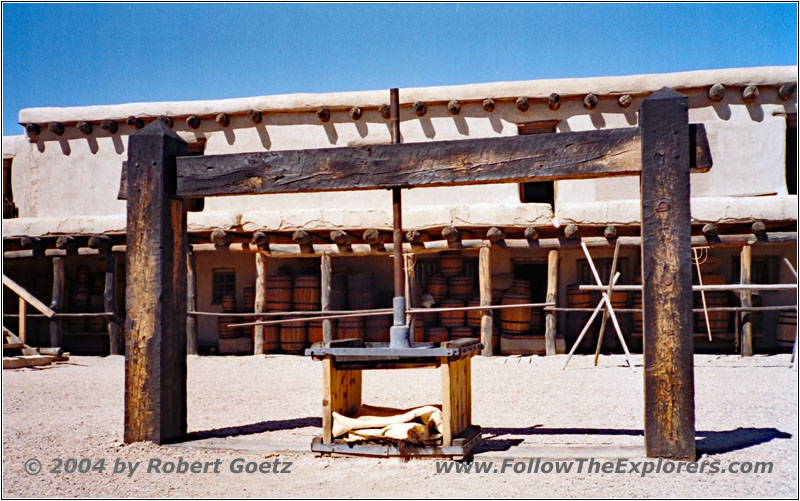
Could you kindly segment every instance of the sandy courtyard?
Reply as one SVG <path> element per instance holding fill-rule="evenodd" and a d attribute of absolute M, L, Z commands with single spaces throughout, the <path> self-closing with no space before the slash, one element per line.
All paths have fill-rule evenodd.
<path fill-rule="evenodd" d="M 703 461 L 715 463 L 724 473 L 609 473 L 572 470 L 568 473 L 513 473 L 511 466 L 503 473 L 437 473 L 437 461 L 314 456 L 307 446 L 321 430 L 321 363 L 293 356 L 245 357 L 189 357 L 188 427 L 195 437 L 210 437 L 214 447 L 188 446 L 122 445 L 124 357 L 78 357 L 45 369 L 4 370 L 2 376 L 3 443 L 2 488 L 3 497 L 433 497 L 798 497 L 798 373 L 787 368 L 789 355 L 750 357 L 699 355 L 695 357 L 697 446 Z M 595 368 L 589 356 L 574 357 L 566 373 L 560 370 L 564 357 L 473 358 L 473 421 L 483 427 L 484 440 L 475 459 L 499 465 L 539 457 L 549 461 L 593 456 L 604 462 L 622 454 L 630 461 L 641 461 L 643 414 L 641 355 L 635 373 L 623 365 L 623 357 L 605 356 Z M 399 407 L 440 402 L 440 378 L 438 369 L 364 372 L 364 403 Z M 176 463 L 218 463 L 220 472 L 156 473 L 145 470 L 153 459 Z M 51 473 L 55 459 L 85 459 L 82 469 L 104 459 L 103 470 L 80 471 Z M 277 461 L 287 474 L 232 472 L 230 466 Z M 734 463 L 743 462 L 773 462 L 772 473 L 729 473 Z M 111 471 L 119 462 L 142 463 L 132 475 Z M 35 458 L 43 465 L 39 474 L 26 473 L 26 461 Z"/>

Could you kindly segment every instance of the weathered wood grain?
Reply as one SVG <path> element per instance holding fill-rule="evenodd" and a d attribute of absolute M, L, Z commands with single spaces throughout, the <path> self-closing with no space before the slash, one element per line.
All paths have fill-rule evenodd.
<path fill-rule="evenodd" d="M 644 332 L 644 402 L 645 408 L 644 431 L 647 456 L 689 460 L 696 460 L 693 360 L 690 192 L 690 170 L 688 125 L 688 98 L 665 87 L 645 99 L 640 106 L 640 126 L 642 130 L 642 173 L 641 177 L 643 314 Z"/>
<path fill-rule="evenodd" d="M 558 270 L 559 255 L 558 250 L 553 249 L 548 252 L 548 268 L 546 298 L 546 302 L 553 303 L 557 302 Z M 546 311 L 545 340 L 546 356 L 557 355 L 556 346 L 557 320 L 556 313 L 552 311 Z"/>
<path fill-rule="evenodd" d="M 194 254 L 189 246 L 186 254 L 187 278 L 186 282 L 187 306 L 187 311 L 197 311 L 197 302 L 196 298 L 197 288 L 196 283 L 197 277 L 196 264 Z M 197 355 L 197 337 L 198 333 L 197 326 L 197 318 L 193 315 L 187 315 L 186 328 L 187 345 L 186 350 L 187 355 Z"/>
<path fill-rule="evenodd" d="M 742 318 L 741 331 L 741 356 L 746 357 L 753 356 L 753 335 L 752 312 L 745 312 Z M 752 246 L 747 245 L 742 247 L 740 257 L 740 283 L 746 285 L 751 284 L 752 254 Z M 741 299 L 741 306 L 745 308 L 753 307 L 751 290 L 742 290 L 738 292 Z M 735 335 L 739 335 L 738 331 Z"/>
<path fill-rule="evenodd" d="M 481 247 L 479 251 L 479 284 L 480 306 L 487 306 L 491 305 L 491 295 L 492 291 L 490 257 L 490 248 L 486 247 Z M 482 356 L 492 356 L 495 343 L 499 343 L 499 339 L 497 340 L 493 339 L 493 319 L 491 310 L 484 310 L 481 317 L 481 323 L 480 338 L 483 345 Z"/>
<path fill-rule="evenodd" d="M 518 168 L 518 164 L 525 163 L 525 159 L 514 160 L 512 166 L 501 162 L 499 171 L 493 164 L 487 167 L 495 169 L 482 174 L 476 182 L 461 178 L 455 173 L 450 174 L 450 182 L 440 177 L 446 175 L 447 164 L 437 166 L 437 159 L 431 158 L 425 166 L 414 168 L 413 154 L 426 154 L 409 150 L 406 156 L 410 164 L 406 166 L 415 173 L 416 178 L 405 180 L 402 174 L 373 180 L 367 171 L 361 172 L 362 178 L 358 177 L 359 172 L 347 172 L 348 162 L 360 161 L 359 168 L 373 166 L 376 170 L 392 164 L 391 153 L 384 152 L 372 165 L 371 155 L 365 150 L 392 147 L 396 145 L 383 145 L 357 148 L 337 148 L 336 158 L 328 160 L 324 155 L 333 149 L 238 154 L 195 157 L 179 160 L 179 169 L 182 173 L 181 196 L 199 197 L 194 191 L 209 191 L 207 194 L 228 195 L 251 193 L 282 193 L 305 191 L 330 191 L 387 188 L 393 186 L 429 186 L 552 180 L 559 176 L 553 172 L 557 169 L 567 169 L 567 166 L 550 165 L 547 169 L 536 168 L 536 158 L 529 158 L 531 169 Z M 713 166 L 706 130 L 703 124 L 690 124 L 691 172 L 705 172 Z M 560 178 L 601 177 L 611 175 L 634 175 L 640 173 L 639 162 L 640 151 L 623 153 L 623 161 L 635 157 L 633 171 L 602 173 L 569 172 Z M 306 152 L 314 152 L 303 164 L 304 172 L 298 172 L 286 179 L 286 173 L 294 169 L 290 156 L 303 157 Z M 123 201 L 127 195 L 127 162 L 123 161 L 118 199 Z M 352 150 L 363 150 L 350 160 L 337 158 Z M 477 139 L 439 142 L 434 144 L 479 141 L 495 141 L 499 139 Z M 308 176 L 325 180 L 328 186 L 315 187 L 314 180 Z M 210 168 L 214 169 L 196 180 L 195 173 Z M 472 173 L 480 168 L 475 159 L 469 169 Z M 203 183 L 206 178 L 215 179 L 206 190 Z M 466 159 L 470 151 L 466 146 L 461 152 Z M 422 147 L 417 143 L 408 143 L 402 147 Z M 315 166 L 327 168 L 319 173 L 314 172 Z M 609 129 L 620 131 L 638 131 L 638 129 Z M 585 133 L 558 133 L 559 136 Z M 635 138 L 631 142 L 636 146 L 641 142 Z M 273 173 L 258 173 L 262 170 L 273 170 Z M 271 182 L 276 180 L 282 182 L 271 187 Z M 503 140 L 517 140 L 521 137 L 511 137 Z M 197 165 L 198 159 L 205 159 L 204 163 Z M 425 177 L 426 170 L 428 179 L 416 180 Z M 610 130 L 592 132 L 606 133 Z M 397 162 L 406 162 L 402 157 Z M 305 187 L 295 184 L 304 183 Z"/>
<path fill-rule="evenodd" d="M 124 442 L 148 441 L 160 443 L 177 440 L 185 436 L 187 427 L 186 366 L 186 215 L 183 201 L 175 198 L 175 158 L 186 154 L 188 145 L 160 120 L 156 120 L 129 138 L 128 151 L 129 181 L 127 187 L 127 324 L 128 342 L 126 348 Z"/>
<path fill-rule="evenodd" d="M 267 309 L 268 268 L 267 256 L 260 252 L 255 253 L 255 263 L 256 273 L 254 313 L 264 313 Z M 265 329 L 263 325 L 254 326 L 254 354 L 259 355 L 266 352 L 265 345 Z"/>
<path fill-rule="evenodd" d="M 641 151 L 637 128 L 626 128 L 583 132 L 498 138 L 381 145 L 358 147 L 248 153 L 180 158 L 178 162 L 178 196 L 185 197 L 258 193 L 280 193 L 368 189 L 397 187 L 451 185 L 572 179 L 638 174 Z"/>

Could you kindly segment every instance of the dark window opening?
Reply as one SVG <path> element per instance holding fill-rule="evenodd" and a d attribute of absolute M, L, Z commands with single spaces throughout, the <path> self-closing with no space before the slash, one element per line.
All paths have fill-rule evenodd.
<path fill-rule="evenodd" d="M 236 292 L 235 277 L 235 270 L 228 268 L 214 268 L 212 276 L 212 300 L 211 305 L 222 304 L 222 300 L 224 296 L 229 295 L 235 296 Z"/>
<path fill-rule="evenodd" d="M 577 260 L 579 283 L 582 285 L 596 285 L 595 277 L 587 260 L 583 259 Z M 608 285 L 613 259 L 609 258 L 603 258 L 599 259 L 592 259 L 603 285 Z M 616 272 L 620 273 L 620 277 L 617 282 L 618 285 L 633 283 L 628 272 L 628 257 L 620 257 L 618 259 Z"/>
<path fill-rule="evenodd" d="M 787 190 L 790 195 L 797 195 L 797 174 L 798 170 L 797 161 L 797 114 L 788 114 L 786 117 L 786 168 L 785 166 Z"/>
<path fill-rule="evenodd" d="M 774 284 L 778 283 L 780 260 L 779 256 L 753 256 L 751 259 L 751 283 L 756 284 Z M 741 261 L 739 256 L 732 256 L 733 279 L 735 283 L 740 280 Z"/>
<path fill-rule="evenodd" d="M 554 208 L 554 200 L 555 190 L 553 181 L 544 181 L 540 182 L 520 183 L 520 201 L 523 203 L 545 203 Z M 544 120 L 518 124 L 518 135 L 545 134 L 555 133 L 559 120 Z"/>
<path fill-rule="evenodd" d="M 18 217 L 18 209 L 14 203 L 12 186 L 11 183 L 11 177 L 12 159 L 3 159 L 3 178 L 2 182 L 3 198 L 3 219 Z"/>

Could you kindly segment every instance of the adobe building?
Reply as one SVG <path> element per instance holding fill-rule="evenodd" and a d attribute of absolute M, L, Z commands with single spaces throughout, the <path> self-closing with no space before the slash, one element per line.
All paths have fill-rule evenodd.
<path fill-rule="evenodd" d="M 23 109 L 18 116 L 25 135 L 3 137 L 4 273 L 60 314 L 53 320 L 30 315 L 26 331 L 28 345 L 43 346 L 58 343 L 73 353 L 105 354 L 123 349 L 124 337 L 126 204 L 119 196 L 129 136 L 159 118 L 188 143 L 190 156 L 389 144 L 388 90 L 338 93 L 282 95 L 208 101 L 134 103 L 120 105 Z M 689 97 L 689 123 L 703 125 L 690 136 L 706 138 L 713 167 L 691 176 L 692 246 L 697 248 L 696 284 L 788 284 L 796 281 L 784 258 L 797 267 L 797 67 L 760 67 L 635 76 L 505 82 L 442 87 L 400 89 L 400 129 L 403 143 L 440 141 L 637 127 L 639 103 L 656 90 L 667 86 Z M 609 178 L 403 190 L 404 249 L 411 307 L 493 303 L 556 303 L 552 306 L 494 312 L 493 335 L 495 353 L 545 353 L 547 336 L 561 353 L 573 344 L 601 293 L 578 290 L 577 285 L 596 283 L 581 244 L 585 243 L 604 283 L 608 283 L 615 243 L 620 242 L 619 284 L 640 284 L 640 197 L 638 176 Z M 276 319 L 281 312 L 391 308 L 392 291 L 392 197 L 387 190 L 210 197 L 189 211 L 189 335 L 199 353 L 254 353 L 253 329 L 227 326 L 255 309 L 257 271 L 262 269 L 266 310 Z M 695 312 L 695 350 L 748 353 L 790 350 L 796 321 L 795 290 L 779 289 L 742 294 L 728 291 L 705 293 L 706 313 Z M 481 314 L 415 314 L 413 330 L 418 341 L 481 336 Z M 284 324 L 264 329 L 264 350 L 292 352 L 321 339 L 321 323 L 302 325 Z M 641 351 L 640 295 L 622 291 L 612 296 L 626 341 L 633 351 Z M 334 323 L 334 335 L 384 341 L 390 317 L 368 317 Z M 4 326 L 17 331 L 16 295 L 4 288 Z M 319 276 L 325 265 L 332 269 L 331 291 L 322 305 Z M 593 352 L 600 323 L 598 319 L 580 349 Z M 605 335 L 603 351 L 621 350 L 615 335 Z M 703 300 L 698 292 L 695 308 L 703 310 Z"/>

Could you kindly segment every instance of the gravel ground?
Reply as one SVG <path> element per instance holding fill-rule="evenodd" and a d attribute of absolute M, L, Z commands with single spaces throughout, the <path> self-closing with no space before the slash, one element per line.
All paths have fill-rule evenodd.
<path fill-rule="evenodd" d="M 697 442 L 703 461 L 717 461 L 722 469 L 737 461 L 772 461 L 773 473 L 747 474 L 682 474 L 654 473 L 647 475 L 577 472 L 544 474 L 436 473 L 436 461 L 316 456 L 302 452 L 276 455 L 266 448 L 261 454 L 140 444 L 122 445 L 124 357 L 78 357 L 45 369 L 4 370 L 2 376 L 2 493 L 3 497 L 609 497 L 798 497 L 798 375 L 787 368 L 788 355 L 750 357 L 699 355 L 695 358 Z M 626 367 L 622 356 L 604 356 L 595 368 L 589 355 L 574 357 L 566 373 L 560 370 L 565 356 L 473 359 L 473 421 L 483 427 L 484 451 L 475 459 L 499 462 L 498 454 L 532 457 L 531 451 L 570 447 L 574 458 L 590 447 L 622 448 L 642 445 L 643 410 L 641 356 L 635 373 Z M 307 358 L 288 356 L 260 357 L 189 357 L 189 431 L 219 436 L 231 441 L 260 440 L 273 445 L 271 450 L 305 450 L 312 437 L 320 433 L 321 365 Z M 403 406 L 440 402 L 440 378 L 438 370 L 366 371 L 364 378 L 364 402 L 378 405 Z M 150 459 L 166 461 L 221 461 L 220 473 L 149 474 L 144 471 Z M 235 458 L 258 462 L 292 462 L 289 475 L 232 473 L 229 468 Z M 104 472 L 50 473 L 54 458 L 105 458 Z M 143 463 L 132 476 L 111 472 L 116 460 Z M 23 467 L 29 458 L 38 458 L 45 468 L 37 475 L 28 475 Z"/>

